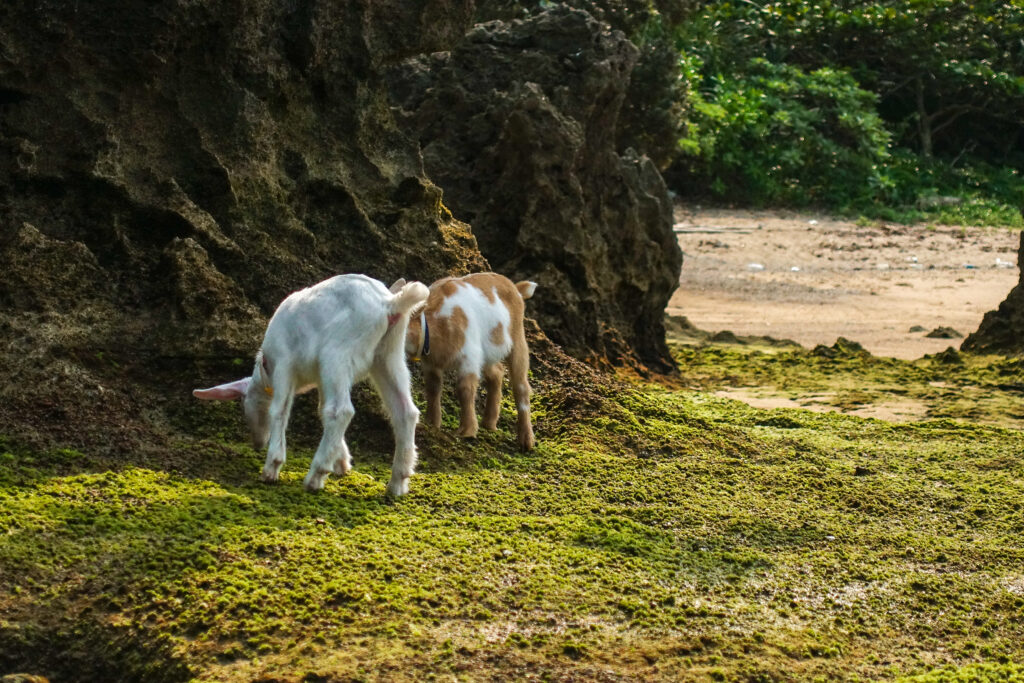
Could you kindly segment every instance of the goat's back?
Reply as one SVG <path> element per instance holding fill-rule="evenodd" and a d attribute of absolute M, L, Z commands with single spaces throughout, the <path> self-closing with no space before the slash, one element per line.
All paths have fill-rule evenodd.
<path fill-rule="evenodd" d="M 288 358 L 298 367 L 314 366 L 327 348 L 356 350 L 368 346 L 370 353 L 386 329 L 391 295 L 383 284 L 376 280 L 362 275 L 347 274 L 335 276 L 310 287 L 292 293 L 280 304 L 268 324 L 262 347 L 263 353 L 272 361 Z"/>
<path fill-rule="evenodd" d="M 482 366 L 505 360 L 512 348 L 514 338 L 523 325 L 524 303 L 522 293 L 509 279 L 497 273 L 477 273 L 461 277 L 444 278 L 431 285 L 426 307 L 426 313 L 431 331 L 431 363 L 441 366 L 459 365 L 478 374 Z"/>

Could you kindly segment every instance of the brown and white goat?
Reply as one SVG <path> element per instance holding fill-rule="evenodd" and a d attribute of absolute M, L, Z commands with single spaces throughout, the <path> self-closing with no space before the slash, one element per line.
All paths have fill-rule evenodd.
<path fill-rule="evenodd" d="M 504 276 L 493 273 L 477 273 L 458 278 L 444 278 L 432 284 L 425 308 L 410 320 L 406 340 L 406 355 L 421 362 L 425 385 L 427 422 L 436 428 L 441 424 L 441 394 L 444 371 L 453 370 L 457 377 L 456 391 L 461 409 L 459 436 L 474 437 L 478 430 L 475 402 L 479 380 L 483 379 L 487 394 L 482 427 L 491 430 L 496 429 L 500 409 L 504 364 L 507 359 L 517 411 L 517 442 L 522 450 L 531 450 L 535 442 L 530 418 L 529 353 L 523 325 L 524 301 L 534 294 L 537 284 L 527 281 L 513 283 Z"/>

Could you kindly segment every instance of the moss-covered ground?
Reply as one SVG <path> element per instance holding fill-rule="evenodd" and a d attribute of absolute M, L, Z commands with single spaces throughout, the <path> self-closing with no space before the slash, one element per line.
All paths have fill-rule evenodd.
<path fill-rule="evenodd" d="M 1024 359 L 964 354 L 950 347 L 946 351 L 911 361 L 872 356 L 855 343 L 840 338 L 832 347 L 822 346 L 809 350 L 796 346 L 760 344 L 757 338 L 747 338 L 744 344 L 701 343 L 673 344 L 673 352 L 682 373 L 682 384 L 690 388 L 708 391 L 749 387 L 756 396 L 789 399 L 793 404 L 851 412 L 864 412 L 873 406 L 914 405 L 921 417 L 958 419 L 976 423 L 1015 427 L 1024 426 Z"/>
<path fill-rule="evenodd" d="M 227 434 L 178 443 L 167 468 L 107 460 L 72 450 L 38 452 L 0 441 L 0 673 L 24 669 L 56 680 L 233 681 L 429 680 L 809 680 L 814 679 L 1021 680 L 1024 645 L 1024 434 L 1019 430 L 1021 362 L 969 358 L 901 364 L 850 353 L 775 352 L 752 356 L 744 349 L 679 347 L 684 385 L 701 385 L 704 391 L 625 381 L 571 391 L 541 382 L 533 401 L 539 447 L 529 455 L 515 452 L 509 404 L 498 431 L 469 442 L 453 439 L 451 405 L 441 433 L 420 426 L 421 464 L 409 496 L 390 503 L 383 496 L 390 457 L 387 438 L 354 437 L 355 471 L 313 496 L 300 487 L 311 451 L 294 448 L 277 486 L 257 482 L 262 457 Z M 760 410 L 709 393 L 718 384 L 813 381 L 822 374 L 872 393 L 886 387 L 929 393 L 937 380 L 958 387 L 960 372 L 967 386 L 1006 385 L 997 405 L 976 420 L 954 391 L 933 396 L 933 419 L 904 424 L 795 409 Z M 227 405 L 224 420 L 241 420 Z"/>

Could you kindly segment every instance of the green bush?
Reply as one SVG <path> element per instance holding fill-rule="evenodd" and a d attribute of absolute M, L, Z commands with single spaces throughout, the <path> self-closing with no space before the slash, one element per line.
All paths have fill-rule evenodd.
<path fill-rule="evenodd" d="M 1024 208 L 1024 185 L 1019 171 L 1011 167 L 997 166 L 979 161 L 973 161 L 955 166 L 932 159 L 928 159 L 902 148 L 894 151 L 884 169 L 884 191 L 873 202 L 852 207 L 867 217 L 902 222 L 925 221 L 954 225 L 971 225 L 1024 227 L 1020 206 Z M 941 200 L 950 198 L 957 201 L 953 204 L 947 204 Z"/>
<path fill-rule="evenodd" d="M 808 73 L 799 68 L 755 58 L 738 74 L 707 79 L 702 87 L 692 87 L 688 128 L 681 143 L 687 180 L 721 199 L 759 204 L 822 205 L 841 207 L 870 201 L 892 189 L 881 170 L 889 156 L 889 134 L 875 110 L 877 97 L 859 87 L 849 73 L 825 67 Z M 684 79 L 698 81 L 700 64 L 691 58 L 684 65 Z"/>
<path fill-rule="evenodd" d="M 924 154 L 953 158 L 968 148 L 994 163 L 1012 163 L 1011 157 L 1021 152 L 1019 131 L 1024 122 L 1024 43 L 1019 39 L 1024 29 L 1024 1 L 980 0 L 969 3 L 958 0 L 771 0 L 764 2 L 708 2 L 680 28 L 678 47 L 688 55 L 699 57 L 707 67 L 705 73 L 741 73 L 752 57 L 793 65 L 808 71 L 826 67 L 850 71 L 861 86 L 880 96 L 880 110 L 898 143 Z"/>
<path fill-rule="evenodd" d="M 952 0 L 823 0 L 769 0 L 765 2 L 704 2 L 676 30 L 676 46 L 682 55 L 681 80 L 690 94 L 683 110 L 685 130 L 679 159 L 668 179 L 680 193 L 748 204 L 817 205 L 874 219 L 1021 227 L 1024 189 L 1024 43 L 1018 39 L 1024 29 L 1024 0 L 963 3 Z"/>

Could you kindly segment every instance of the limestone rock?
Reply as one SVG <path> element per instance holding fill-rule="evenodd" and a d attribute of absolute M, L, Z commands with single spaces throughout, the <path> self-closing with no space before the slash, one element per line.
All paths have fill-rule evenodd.
<path fill-rule="evenodd" d="M 962 334 L 953 328 L 948 326 L 940 326 L 927 333 L 924 337 L 931 338 L 951 339 L 962 338 Z"/>
<path fill-rule="evenodd" d="M 1024 270 L 1022 270 L 1020 281 L 1010 292 L 1007 297 L 996 310 L 986 313 L 977 331 L 967 337 L 961 346 L 961 350 L 982 353 L 1024 354 Z M 1024 264 L 1024 232 L 1022 232 L 1018 256 L 1018 264 Z"/>
<path fill-rule="evenodd" d="M 188 402 L 191 386 L 235 375 L 255 354 L 266 318 L 289 292 L 340 272 L 363 272 L 384 280 L 415 276 L 422 279 L 486 268 L 468 226 L 455 220 L 441 203 L 441 191 L 425 174 L 417 146 L 394 125 L 382 74 L 389 64 L 451 46 L 471 25 L 473 4 L 467 0 L 411 0 L 407 2 L 292 2 L 287 0 L 118 2 L 101 6 L 44 0 L 34 3 L 6 3 L 0 11 L 0 329 L 0 357 L 7 379 L 0 388 L 0 433 L 18 438 L 45 437 L 72 446 L 86 442 L 116 449 L 120 434 L 160 426 L 163 405 Z"/>
<path fill-rule="evenodd" d="M 530 278 L 541 285 L 528 310 L 552 338 L 578 356 L 596 355 L 620 363 L 634 354 L 645 363 L 664 368 L 671 367 L 664 339 L 663 313 L 669 297 L 677 284 L 682 258 L 671 229 L 672 202 L 653 162 L 629 150 L 619 153 L 615 147 L 617 121 L 638 52 L 621 32 L 609 31 L 586 12 L 557 7 L 523 19 L 477 24 L 452 51 L 414 58 L 391 70 L 392 96 L 399 110 L 398 118 L 420 142 L 427 174 L 445 190 L 445 203 L 457 217 L 471 223 L 482 252 L 493 268 L 515 279 Z"/>
<path fill-rule="evenodd" d="M 475 4 L 467 0 L 308 2 L 281 0 L 83 4 L 45 0 L 5 4 L 0 12 L 0 355 L 7 379 L 0 387 L 0 433 L 16 438 L 134 453 L 193 426 L 191 388 L 236 377 L 252 361 L 267 317 L 289 292 L 340 272 L 362 272 L 388 282 L 401 277 L 425 280 L 489 268 L 538 279 L 543 289 L 530 306 L 545 331 L 579 355 L 668 365 L 661 316 L 680 269 L 667 194 L 655 166 L 642 156 L 614 150 L 615 126 L 637 50 L 621 34 L 606 30 L 585 12 L 552 9 L 526 21 L 472 26 Z M 395 121 L 393 81 L 403 99 L 418 106 Z"/>

